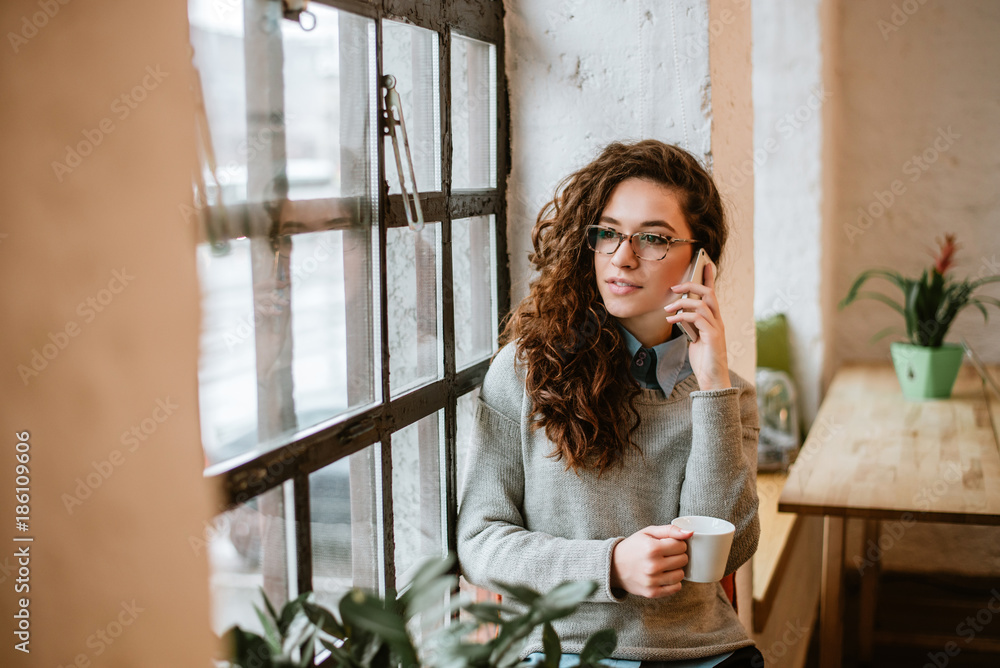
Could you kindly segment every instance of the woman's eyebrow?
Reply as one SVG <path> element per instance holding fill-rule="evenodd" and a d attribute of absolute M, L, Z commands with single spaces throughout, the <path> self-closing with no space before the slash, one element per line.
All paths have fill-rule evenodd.
<path fill-rule="evenodd" d="M 640 228 L 657 227 L 664 227 L 676 234 L 676 230 L 666 222 L 662 220 L 654 220 L 650 221 L 645 221 L 639 225 Z M 620 222 L 610 216 L 602 215 L 599 222 L 620 226 Z"/>

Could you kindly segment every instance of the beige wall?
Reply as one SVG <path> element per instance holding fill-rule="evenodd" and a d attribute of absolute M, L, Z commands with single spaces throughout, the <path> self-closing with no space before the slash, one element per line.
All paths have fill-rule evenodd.
<path fill-rule="evenodd" d="M 0 131 L 4 136 L 0 186 L 6 211 L 0 226 L 0 253 L 3 371 L 1 375 L 4 492 L 0 505 L 7 537 L 0 560 L 4 626 L 9 629 L 15 603 L 12 541 L 15 432 L 29 431 L 31 484 L 30 545 L 30 656 L 13 651 L 9 630 L 0 657 L 4 666 L 189 666 L 207 665 L 214 648 L 209 622 L 208 569 L 204 553 L 194 554 L 188 536 L 200 536 L 215 504 L 202 474 L 196 391 L 199 304 L 192 230 L 178 213 L 178 204 L 190 201 L 189 178 L 194 149 L 185 3 L 73 2 L 66 4 L 19 0 L 0 5 L 0 91 Z M 35 359 L 40 372 L 22 379 L 17 365 L 31 366 L 34 350 L 52 359 Z M 53 162 L 66 162 L 67 145 L 79 146 L 80 161 L 55 170 Z M 137 426 L 146 440 L 122 442 L 122 434 Z M 78 493 L 80 502 L 67 509 L 65 500 Z M 23 33 L 26 39 L 12 42 L 8 33 Z"/>
<path fill-rule="evenodd" d="M 875 332 L 902 321 L 894 312 L 875 302 L 860 303 L 836 312 L 833 304 L 843 297 L 856 274 L 868 267 L 883 265 L 917 276 L 930 262 L 928 251 L 943 232 L 955 232 L 961 244 L 957 277 L 1000 273 L 1000 200 L 998 196 L 1000 127 L 997 123 L 1000 94 L 1000 4 L 987 0 L 914 3 L 878 2 L 835 2 L 830 21 L 835 25 L 836 65 L 827 69 L 833 93 L 831 101 L 834 141 L 828 141 L 827 166 L 832 169 L 826 222 L 831 260 L 825 279 L 832 294 L 825 313 L 831 323 L 832 368 L 847 360 L 888 360 L 888 338 L 871 345 L 868 341 Z M 883 567 L 909 571 L 953 570 L 982 576 L 1000 573 L 1000 529 L 993 527 L 961 527 L 919 523 L 908 530 L 883 556 Z M 990 362 L 1000 362 L 999 309 L 992 308 L 988 326 L 974 308 L 960 314 L 945 340 L 957 342 L 963 335 Z M 860 528 L 852 525 L 848 564 L 860 550 Z M 1000 297 L 1000 286 L 992 285 L 983 293 Z M 871 220 L 861 218 L 859 208 L 867 212 Z"/>

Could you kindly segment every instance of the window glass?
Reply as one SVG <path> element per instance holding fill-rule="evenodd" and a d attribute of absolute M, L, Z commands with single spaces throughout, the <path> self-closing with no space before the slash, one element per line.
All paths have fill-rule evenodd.
<path fill-rule="evenodd" d="M 416 568 L 427 558 L 444 556 L 445 526 L 443 495 L 444 484 L 443 411 L 438 411 L 392 434 L 392 471 L 393 521 L 395 548 L 396 587 L 399 591 L 410 582 Z"/>
<path fill-rule="evenodd" d="M 379 588 L 377 500 L 380 488 L 376 474 L 376 448 L 372 446 L 321 469 L 310 475 L 310 510 L 312 539 L 313 583 L 317 603 L 335 611 L 341 597 L 354 586 L 374 591 Z"/>
<path fill-rule="evenodd" d="M 441 187 L 441 127 L 440 110 L 438 37 L 435 32 L 413 26 L 392 21 L 383 21 L 383 74 L 395 76 L 395 88 L 401 99 L 403 114 L 418 191 L 439 191 Z M 385 137 L 386 177 L 391 195 L 401 193 L 393 145 L 390 137 Z M 408 191 L 412 189 L 405 151 L 400 143 L 400 156 Z"/>
<path fill-rule="evenodd" d="M 249 239 L 233 241 L 215 253 L 207 242 L 197 247 L 198 272 L 201 290 L 202 306 L 199 365 L 199 398 L 202 439 L 207 466 L 251 451 L 257 446 L 257 397 L 254 300 L 252 288 Z"/>
<path fill-rule="evenodd" d="M 452 188 L 457 189 L 490 188 L 496 185 L 496 50 L 493 45 L 454 34 L 451 45 L 451 112 L 453 147 Z"/>
<path fill-rule="evenodd" d="M 494 217 L 490 215 L 456 220 L 452 222 L 452 252 L 456 347 L 456 368 L 460 370 L 492 355 L 495 348 L 497 326 L 496 271 L 494 258 L 496 258 Z"/>
<path fill-rule="evenodd" d="M 441 278 L 440 253 L 440 223 L 426 223 L 419 232 L 406 227 L 387 229 L 388 310 L 392 315 L 389 321 L 390 382 L 392 396 L 396 396 L 410 389 L 443 376 L 443 361 L 440 353 L 441 311 L 439 307 Z"/>
<path fill-rule="evenodd" d="M 284 501 L 284 487 L 277 487 L 217 516 L 202 536 L 191 536 L 190 542 L 196 553 L 207 547 L 211 571 L 210 582 L 212 605 L 213 630 L 219 636 L 234 625 L 261 634 L 262 628 L 253 606 L 265 608 L 260 592 L 262 586 L 273 606 L 279 610 L 288 599 L 289 583 L 289 545 L 291 525 L 286 521 L 286 505 Z"/>

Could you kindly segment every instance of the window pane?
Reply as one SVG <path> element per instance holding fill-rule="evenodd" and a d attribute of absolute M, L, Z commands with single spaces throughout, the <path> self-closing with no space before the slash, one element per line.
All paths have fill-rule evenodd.
<path fill-rule="evenodd" d="M 439 58 L 437 33 L 417 27 L 391 21 L 383 21 L 383 73 L 394 76 L 396 80 L 395 88 L 401 99 L 410 152 L 419 191 L 439 191 L 441 187 L 440 162 L 441 130 L 439 84 Z M 390 193 L 401 193 L 391 137 L 385 137 L 386 175 Z M 400 155 L 408 189 L 411 190 L 409 170 L 404 149 L 400 143 Z"/>
<path fill-rule="evenodd" d="M 210 465 L 250 451 L 257 445 L 257 398 L 254 301 L 251 285 L 250 243 L 246 238 L 228 243 L 227 250 L 213 252 L 208 244 L 200 244 L 197 250 L 198 268 L 202 298 L 202 311 L 199 366 L 199 397 L 202 438 L 206 461 Z"/>
<path fill-rule="evenodd" d="M 438 411 L 393 434 L 391 440 L 393 515 L 395 549 L 396 589 L 401 590 L 412 578 L 414 569 L 429 557 L 442 557 L 445 553 L 444 528 L 445 524 L 443 496 L 444 482 L 443 411 Z"/>
<path fill-rule="evenodd" d="M 368 159 L 364 144 L 351 136 L 363 138 L 370 131 L 367 112 L 374 73 L 368 71 L 369 39 L 374 37 L 374 22 L 315 3 L 308 9 L 316 16 L 316 27 L 308 33 L 293 21 L 281 21 L 284 63 L 284 101 L 286 124 L 287 172 L 289 184 L 289 198 L 293 200 L 336 197 L 356 193 L 365 180 L 363 176 Z"/>
<path fill-rule="evenodd" d="M 313 473 L 310 477 L 310 496 L 313 566 L 313 585 L 318 604 L 335 611 L 341 597 L 354 586 L 377 591 L 379 580 L 376 466 L 375 461 L 377 450 L 372 446 Z"/>
<path fill-rule="evenodd" d="M 247 126 L 247 100 L 245 74 L 244 15 L 242 2 L 218 2 L 214 0 L 189 0 L 189 15 L 193 61 L 200 75 L 203 95 L 217 166 L 218 185 L 221 189 L 222 201 L 227 204 L 247 201 L 247 159 L 249 146 Z M 211 173 L 206 171 L 205 178 L 209 203 L 219 202 L 220 192 Z M 251 138 L 265 143 L 274 139 L 269 129 L 265 134 Z"/>
<path fill-rule="evenodd" d="M 456 472 L 458 495 L 460 501 L 466 478 L 466 464 L 471 442 L 473 424 L 481 388 L 477 388 L 459 397 L 457 401 L 456 450 Z"/>
<path fill-rule="evenodd" d="M 490 215 L 454 220 L 452 227 L 452 253 L 454 289 L 456 351 L 456 368 L 460 370 L 491 355 L 495 349 L 498 313 L 497 315 L 494 217 Z"/>
<path fill-rule="evenodd" d="M 496 48 L 491 44 L 453 34 L 451 50 L 452 119 L 453 149 L 452 184 L 454 189 L 491 188 L 496 185 Z"/>
<path fill-rule="evenodd" d="M 407 227 L 387 229 L 387 260 L 390 369 L 390 384 L 393 397 L 424 383 L 443 377 L 443 372 L 440 339 L 442 329 L 439 302 L 441 281 L 440 250 L 440 223 L 428 223 L 418 232 Z"/>
<path fill-rule="evenodd" d="M 288 538 L 283 488 L 278 487 L 252 499 L 248 502 L 216 517 L 214 524 L 206 531 L 211 572 L 210 578 L 213 610 L 213 630 L 220 635 L 233 625 L 258 633 L 262 632 L 261 624 L 254 611 L 254 603 L 264 609 L 259 587 L 263 587 L 270 601 L 279 610 L 288 599 Z M 192 545 L 201 545 L 195 539 Z"/>
<path fill-rule="evenodd" d="M 370 235 L 363 229 L 345 232 L 329 231 L 294 235 L 292 239 L 291 272 L 294 403 L 298 429 L 305 429 L 354 408 L 374 402 L 376 385 L 373 359 L 372 286 L 368 260 L 370 256 Z M 347 270 L 353 263 L 355 271 Z"/>

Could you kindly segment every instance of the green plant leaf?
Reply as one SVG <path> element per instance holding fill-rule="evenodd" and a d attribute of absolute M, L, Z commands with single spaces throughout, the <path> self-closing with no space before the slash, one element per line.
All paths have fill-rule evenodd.
<path fill-rule="evenodd" d="M 887 296 L 880 293 L 867 291 L 857 293 L 856 299 L 869 299 L 879 301 L 889 306 L 894 310 L 901 314 L 904 314 L 904 308 L 899 303 Z"/>
<path fill-rule="evenodd" d="M 347 623 L 349 619 L 350 626 L 363 628 L 368 630 L 388 643 L 393 651 L 397 653 L 404 664 L 413 665 L 417 663 L 416 652 L 408 635 L 404 618 L 396 611 L 387 609 L 383 601 L 376 597 L 367 595 L 359 590 L 354 590 L 343 597 L 340 603 L 342 619 Z"/>
<path fill-rule="evenodd" d="M 263 668 L 272 665 L 272 654 L 270 645 L 261 636 L 244 630 L 237 626 L 233 626 L 223 636 L 224 643 L 230 648 L 232 663 L 239 666 L 259 666 Z"/>
<path fill-rule="evenodd" d="M 313 592 L 309 591 L 302 594 L 292 600 L 287 602 L 283 607 L 279 618 L 277 618 L 277 626 L 280 633 L 284 635 L 292 621 L 302 609 L 303 604 L 309 597 L 313 596 Z"/>
<path fill-rule="evenodd" d="M 562 655 L 560 639 L 551 624 L 546 623 L 543 628 L 542 638 L 545 657 L 544 662 L 545 668 L 559 668 L 560 661 Z"/>
<path fill-rule="evenodd" d="M 969 285 L 971 290 L 976 290 L 981 286 L 985 284 L 996 282 L 1000 281 L 1000 275 L 993 275 L 995 276 L 986 277 L 972 281 Z"/>
<path fill-rule="evenodd" d="M 895 332 L 905 336 L 905 332 L 897 326 L 891 326 L 881 330 L 874 335 L 872 337 L 869 342 L 874 343 L 885 336 L 891 333 Z"/>
<path fill-rule="evenodd" d="M 312 623 L 329 635 L 339 639 L 346 639 L 346 633 L 343 627 L 333 614 L 332 612 L 316 604 L 309 602 L 304 602 L 302 607 L 303 611 Z"/>
<path fill-rule="evenodd" d="M 590 579 L 583 581 L 571 581 L 562 583 L 541 597 L 536 603 L 540 608 L 553 611 L 557 610 L 574 609 L 596 591 L 598 584 Z"/>
<path fill-rule="evenodd" d="M 604 629 L 593 634 L 586 642 L 580 653 L 580 666 L 597 666 L 600 661 L 609 657 L 613 652 L 617 646 L 617 635 L 614 629 Z"/>
<path fill-rule="evenodd" d="M 840 309 L 844 308 L 855 300 L 862 285 L 872 278 L 881 278 L 894 284 L 905 294 L 908 288 L 907 284 L 909 280 L 894 271 L 886 269 L 871 269 L 863 272 L 857 277 L 849 289 L 847 294 L 838 305 Z"/>
<path fill-rule="evenodd" d="M 264 637 L 271 649 L 273 654 L 279 654 L 281 651 L 281 642 L 280 635 L 275 625 L 275 622 L 265 614 L 254 604 L 254 609 L 262 625 L 264 632 Z"/>
<path fill-rule="evenodd" d="M 263 587 L 259 586 L 260 593 L 262 598 L 264 602 L 268 613 L 276 624 L 278 622 L 279 616 L 269 599 Z"/>
<path fill-rule="evenodd" d="M 531 604 L 540 597 L 540 594 L 534 590 L 527 587 L 498 583 L 497 586 L 505 593 L 516 600 L 527 605 Z"/>

